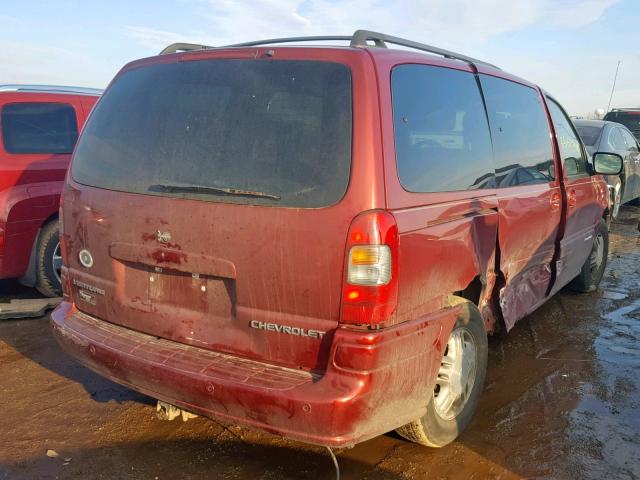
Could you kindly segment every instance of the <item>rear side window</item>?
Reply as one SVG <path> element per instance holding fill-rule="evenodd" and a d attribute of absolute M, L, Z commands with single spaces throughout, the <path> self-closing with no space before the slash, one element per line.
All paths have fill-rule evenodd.
<path fill-rule="evenodd" d="M 77 148 L 72 167 L 73 178 L 80 183 L 118 191 L 220 202 L 302 207 L 321 207 L 337 203 L 346 192 L 351 164 L 352 110 L 350 70 L 343 64 L 315 61 L 291 61 L 215 59 L 149 65 L 128 70 L 114 82 L 94 109 Z"/>
<path fill-rule="evenodd" d="M 2 108 L 0 119 L 2 126 L 2 138 L 5 150 L 9 153 L 20 154 L 36 154 L 40 153 L 63 154 L 68 154 L 72 152 L 77 139 L 78 133 L 75 110 L 71 105 L 60 103 L 15 103 L 6 105 Z"/>
<path fill-rule="evenodd" d="M 549 98 L 549 108 L 554 125 L 560 153 L 564 168 L 565 174 L 570 177 L 584 175 L 588 173 L 587 164 L 580 142 L 572 127 L 572 123 L 559 105 L 553 100 Z"/>
<path fill-rule="evenodd" d="M 547 117 L 538 92 L 532 88 L 507 80 L 481 74 L 481 82 L 487 107 L 493 140 L 496 170 L 496 181 L 499 187 L 547 183 L 554 179 L 552 144 Z"/>
<path fill-rule="evenodd" d="M 474 74 L 438 67 L 419 65 L 402 65 L 393 69 L 392 84 L 394 127 L 398 176 L 403 187 L 410 192 L 438 192 L 485 188 L 494 186 L 491 139 L 481 95 Z"/>

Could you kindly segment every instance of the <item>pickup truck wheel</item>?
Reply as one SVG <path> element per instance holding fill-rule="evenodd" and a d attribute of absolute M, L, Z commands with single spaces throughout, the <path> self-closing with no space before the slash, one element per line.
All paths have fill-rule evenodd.
<path fill-rule="evenodd" d="M 414 442 L 431 447 L 442 447 L 455 440 L 471 420 L 484 385 L 488 356 L 487 336 L 480 312 L 472 303 L 464 302 L 462 312 L 451 333 L 444 351 L 433 392 L 428 400 L 427 410 L 424 416 L 396 430 L 403 437 Z"/>
<path fill-rule="evenodd" d="M 61 295 L 61 285 L 60 272 L 62 260 L 60 252 L 60 248 L 58 222 L 55 220 L 46 224 L 41 230 L 38 240 L 36 255 L 36 288 L 39 292 L 48 297 L 55 297 Z"/>
<path fill-rule="evenodd" d="M 605 221 L 601 220 L 594 234 L 594 239 L 591 253 L 583 265 L 581 272 L 570 284 L 570 288 L 576 291 L 585 293 L 595 291 L 597 288 L 603 276 L 607 261 L 608 251 L 608 230 Z"/>

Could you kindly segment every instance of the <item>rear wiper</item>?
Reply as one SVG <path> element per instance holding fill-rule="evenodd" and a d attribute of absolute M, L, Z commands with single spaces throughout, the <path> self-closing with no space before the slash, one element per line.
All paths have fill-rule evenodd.
<path fill-rule="evenodd" d="M 179 192 L 207 194 L 219 195 L 217 194 L 265 198 L 276 200 L 281 200 L 280 196 L 263 192 L 224 187 L 219 187 L 192 185 L 172 185 L 158 184 L 149 186 L 149 191 L 157 191 L 171 193 Z"/>

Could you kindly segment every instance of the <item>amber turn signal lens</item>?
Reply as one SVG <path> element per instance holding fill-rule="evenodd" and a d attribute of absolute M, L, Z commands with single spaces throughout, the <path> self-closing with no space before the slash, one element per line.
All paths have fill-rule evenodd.
<path fill-rule="evenodd" d="M 357 245 L 352 247 L 349 252 L 347 278 L 347 282 L 352 285 L 375 286 L 387 284 L 391 278 L 391 253 L 390 248 L 386 245 Z"/>

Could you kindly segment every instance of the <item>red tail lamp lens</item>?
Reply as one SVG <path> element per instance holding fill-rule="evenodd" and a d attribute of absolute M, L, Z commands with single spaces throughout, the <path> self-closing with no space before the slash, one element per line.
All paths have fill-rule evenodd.
<path fill-rule="evenodd" d="M 345 254 L 345 273 L 342 302 L 341 321 L 348 324 L 373 325 L 385 322 L 395 312 L 397 301 L 397 279 L 398 231 L 395 218 L 391 213 L 380 210 L 372 210 L 361 214 L 354 219 L 350 227 Z"/>

